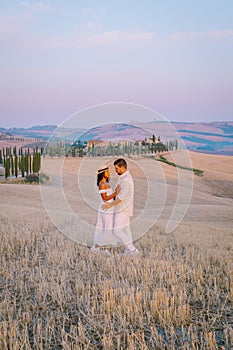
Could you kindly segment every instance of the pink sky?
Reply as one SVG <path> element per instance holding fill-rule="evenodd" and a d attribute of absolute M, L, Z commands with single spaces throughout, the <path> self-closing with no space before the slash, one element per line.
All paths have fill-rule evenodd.
<path fill-rule="evenodd" d="M 1 127 L 28 127 L 39 124 L 59 124 L 68 117 L 81 109 L 102 103 L 115 102 L 127 102 L 143 105 L 161 113 L 167 120 L 178 121 L 194 121 L 233 120 L 233 30 L 229 15 L 232 5 L 217 16 L 217 7 L 208 8 L 207 4 L 214 4 L 208 0 L 203 11 L 209 13 L 209 17 L 201 14 L 198 6 L 193 5 L 168 9 L 162 6 L 155 8 L 154 2 L 150 1 L 144 17 L 140 17 L 141 6 L 135 4 L 134 12 L 126 7 L 113 8 L 104 0 L 105 6 L 98 6 L 89 1 L 85 5 L 72 0 L 69 7 L 59 0 L 56 5 L 51 1 L 44 2 L 38 1 L 4 2 L 0 7 L 0 40 L 1 46 L 0 69 L 1 73 L 0 88 L 1 103 L 0 105 Z M 185 20 L 184 14 L 192 11 L 195 20 Z M 167 22 L 176 9 L 177 13 L 172 22 Z M 158 10 L 161 16 L 155 21 Z M 127 12 L 132 15 L 127 22 Z M 122 20 L 117 22 L 116 17 Z"/>

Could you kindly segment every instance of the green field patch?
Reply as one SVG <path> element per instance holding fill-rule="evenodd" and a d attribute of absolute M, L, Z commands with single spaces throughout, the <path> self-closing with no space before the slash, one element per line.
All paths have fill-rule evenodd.
<path fill-rule="evenodd" d="M 202 176 L 204 172 L 203 170 L 196 168 L 184 167 L 186 166 L 179 165 L 173 162 L 167 160 L 164 156 L 160 155 L 160 158 L 158 159 L 157 160 L 172 166 L 178 168 L 190 171 L 192 171 L 195 175 Z"/>

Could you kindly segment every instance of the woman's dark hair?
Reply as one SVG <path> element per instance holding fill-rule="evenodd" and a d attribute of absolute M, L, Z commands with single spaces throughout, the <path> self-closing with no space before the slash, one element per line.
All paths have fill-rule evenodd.
<path fill-rule="evenodd" d="M 97 185 L 99 188 L 99 185 L 103 178 L 105 173 L 105 171 L 102 172 L 98 174 L 97 175 Z M 106 182 L 109 182 L 109 178 L 108 179 L 107 177 Z"/>

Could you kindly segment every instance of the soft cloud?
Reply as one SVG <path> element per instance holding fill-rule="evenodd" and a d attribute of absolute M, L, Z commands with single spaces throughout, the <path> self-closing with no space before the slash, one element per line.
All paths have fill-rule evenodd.
<path fill-rule="evenodd" d="M 38 18 L 46 12 L 50 11 L 53 7 L 51 5 L 43 2 L 37 2 L 31 3 L 23 1 L 18 4 L 18 7 L 12 7 L 12 9 L 9 13 L 5 14 L 4 12 L 0 13 L 0 40 L 7 44 L 8 40 L 14 39 L 14 43 L 10 43 L 17 46 L 20 43 L 26 41 L 27 43 L 27 39 L 37 34 L 35 29 L 33 29 L 34 25 Z"/>
<path fill-rule="evenodd" d="M 122 46 L 129 47 L 144 47 L 149 45 L 153 45 L 157 37 L 155 33 L 151 32 L 119 30 L 102 30 L 101 25 L 92 21 L 88 21 L 82 25 L 66 32 L 62 35 L 46 33 L 46 27 L 42 30 L 33 24 L 38 21 L 39 12 L 43 12 L 51 9 L 51 6 L 43 2 L 31 3 L 24 1 L 20 3 L 22 11 L 6 15 L 0 14 L 0 42 L 5 48 L 10 47 L 11 49 L 18 48 L 19 46 L 25 47 L 31 44 L 31 48 L 36 47 L 45 48 L 57 48 L 61 49 L 72 48 L 105 47 L 113 47 L 117 48 Z"/>
<path fill-rule="evenodd" d="M 78 32 L 69 36 L 60 37 L 54 38 L 50 38 L 49 44 L 53 46 L 64 48 L 78 48 L 96 46 L 109 46 L 128 45 L 145 46 L 151 44 L 153 44 L 157 36 L 151 32 L 136 32 L 120 31 L 117 30 L 113 31 L 107 31 L 100 33 Z"/>
<path fill-rule="evenodd" d="M 51 9 L 52 8 L 51 4 L 50 4 L 43 2 L 37 1 L 39 2 L 30 3 L 26 1 L 22 1 L 18 4 L 24 9 L 29 10 L 35 12 L 43 12 Z"/>
<path fill-rule="evenodd" d="M 187 40 L 198 39 L 233 39 L 233 30 L 225 30 L 219 31 L 215 30 L 217 31 L 189 32 L 179 32 L 171 34 L 169 35 L 170 39 L 177 41 Z"/>
<path fill-rule="evenodd" d="M 54 11 L 56 9 L 49 3 L 42 1 L 28 2 L 30 1 L 20 1 L 18 11 L 7 15 L 0 14 L 0 41 L 3 46 L 8 47 L 12 44 L 12 48 L 22 45 L 24 47 L 29 45 L 42 48 L 57 48 L 61 49 L 72 48 L 89 48 L 93 47 L 108 48 L 143 48 L 151 46 L 168 46 L 171 42 L 175 44 L 182 42 L 198 42 L 226 40 L 233 40 L 233 30 L 191 31 L 175 32 L 164 36 L 158 35 L 153 31 L 120 30 L 116 29 L 112 30 L 104 30 L 99 21 L 86 20 L 84 24 L 77 24 L 76 28 L 64 28 L 63 34 L 52 34 L 53 31 L 46 33 L 46 27 L 41 28 L 34 25 L 42 18 L 44 13 Z M 85 9 L 87 14 L 94 11 L 92 9 Z"/>

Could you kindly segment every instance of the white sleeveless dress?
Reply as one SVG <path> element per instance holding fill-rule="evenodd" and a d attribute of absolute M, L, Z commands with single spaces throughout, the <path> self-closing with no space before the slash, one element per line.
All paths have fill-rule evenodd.
<path fill-rule="evenodd" d="M 109 197 L 113 192 L 112 188 L 107 188 L 109 189 L 99 190 L 101 200 L 99 205 L 98 212 L 97 222 L 96 225 L 94 239 L 94 245 L 96 244 L 100 246 L 113 246 L 117 244 L 118 240 L 114 234 L 113 233 L 113 220 L 114 210 L 115 209 L 111 208 L 107 210 L 106 211 L 102 209 L 102 205 L 105 203 L 102 198 L 101 193 L 106 193 Z M 113 199 L 112 199 L 107 202 L 113 202 Z"/>

